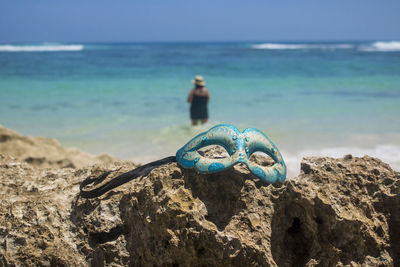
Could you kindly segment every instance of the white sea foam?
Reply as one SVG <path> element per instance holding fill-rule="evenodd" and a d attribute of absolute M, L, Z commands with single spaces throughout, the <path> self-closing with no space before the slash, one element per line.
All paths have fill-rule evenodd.
<path fill-rule="evenodd" d="M 61 44 L 45 44 L 41 45 L 0 45 L 0 52 L 48 52 L 69 51 L 80 51 L 84 49 L 84 46 L 79 44 L 73 44 L 69 45 Z"/>
<path fill-rule="evenodd" d="M 284 158 L 288 168 L 288 177 L 290 178 L 294 177 L 298 175 L 300 171 L 300 163 L 303 157 L 314 156 L 320 156 L 329 157 L 340 158 L 347 154 L 351 154 L 354 156 L 361 157 L 367 155 L 381 159 L 383 162 L 387 163 L 395 170 L 400 171 L 400 146 L 385 144 L 387 145 L 378 145 L 372 148 L 346 147 L 333 147 L 321 149 L 312 149 L 300 151 L 295 154 L 289 153 L 282 151 Z"/>
<path fill-rule="evenodd" d="M 375 42 L 369 45 L 360 46 L 359 49 L 360 51 L 371 52 L 391 52 L 400 51 L 400 41 L 395 41 L 385 42 L 379 41 L 381 42 Z"/>
<path fill-rule="evenodd" d="M 262 43 L 264 44 L 260 44 L 252 45 L 252 48 L 256 49 L 277 50 L 290 50 L 309 49 L 315 49 L 328 50 L 345 49 L 349 49 L 353 48 L 353 44 L 293 44 L 273 43 Z"/>
<path fill-rule="evenodd" d="M 265 44 L 261 44 L 253 45 L 252 48 L 257 49 L 262 49 L 281 50 L 288 50 L 299 49 L 303 49 L 307 48 L 307 45 L 299 44 L 283 44 L 267 43 L 263 43 Z"/>

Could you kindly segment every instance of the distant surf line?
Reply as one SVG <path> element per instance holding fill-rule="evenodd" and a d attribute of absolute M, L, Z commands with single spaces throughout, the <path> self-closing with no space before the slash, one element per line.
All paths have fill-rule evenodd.
<path fill-rule="evenodd" d="M 251 46 L 253 49 L 270 50 L 309 50 L 313 49 L 326 50 L 349 49 L 356 49 L 363 52 L 393 52 L 400 51 L 400 41 L 378 41 L 368 44 L 358 44 L 360 45 L 345 43 L 334 44 L 320 43 L 309 43 L 311 44 L 303 43 L 267 43 L 255 44 Z"/>
<path fill-rule="evenodd" d="M 252 48 L 256 49 L 260 49 L 281 50 L 288 50 L 309 49 L 327 49 L 325 50 L 334 49 L 350 49 L 354 47 L 352 44 L 301 44 L 303 43 L 296 44 L 274 43 L 264 43 L 262 44 L 257 44 L 252 46 Z"/>
<path fill-rule="evenodd" d="M 362 52 L 400 52 L 400 41 L 377 41 L 369 43 L 318 43 L 288 42 L 290 43 L 268 42 L 249 45 L 252 49 L 277 51 L 292 50 L 320 50 L 325 51 L 348 50 L 354 50 Z M 105 44 L 90 44 L 88 48 L 82 44 L 74 44 L 40 43 L 38 44 L 0 44 L 0 52 L 70 52 L 86 50 L 86 48 L 90 49 L 112 49 L 113 44 L 103 45 Z"/>
<path fill-rule="evenodd" d="M 69 45 L 63 44 L 43 44 L 39 45 L 0 45 L 0 52 L 50 52 L 71 51 L 81 51 L 84 49 L 84 45 L 78 44 L 73 44 Z"/>

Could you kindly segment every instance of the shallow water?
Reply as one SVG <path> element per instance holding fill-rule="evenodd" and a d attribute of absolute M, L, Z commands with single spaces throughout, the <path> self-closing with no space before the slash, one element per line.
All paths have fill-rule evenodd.
<path fill-rule="evenodd" d="M 92 153 L 106 152 L 124 158 L 143 162 L 172 154 L 196 134 L 218 123 L 232 123 L 242 130 L 248 127 L 255 127 L 265 132 L 280 149 L 287 163 L 291 176 L 298 172 L 300 158 L 305 155 L 322 155 L 341 156 L 348 153 L 377 156 L 400 170 L 400 42 L 272 43 L 166 43 L 98 44 L 0 44 L 0 123 L 27 135 L 55 137 L 65 146 L 73 146 Z M 187 99 L 193 76 L 199 74 L 204 76 L 211 94 L 211 101 L 209 106 L 210 122 L 203 126 L 190 127 Z"/>

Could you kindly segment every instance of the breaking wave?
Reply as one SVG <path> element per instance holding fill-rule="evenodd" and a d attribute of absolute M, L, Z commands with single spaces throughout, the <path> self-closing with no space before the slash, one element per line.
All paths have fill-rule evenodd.
<path fill-rule="evenodd" d="M 73 44 L 69 45 L 61 44 L 44 44 L 40 45 L 0 45 L 0 52 L 48 52 L 69 51 L 80 51 L 84 49 L 84 46 L 79 44 Z"/>
<path fill-rule="evenodd" d="M 354 46 L 351 44 L 293 44 L 273 43 L 262 43 L 264 44 L 260 44 L 252 45 L 252 48 L 257 49 L 278 50 L 289 50 L 308 49 L 317 49 L 326 50 L 347 49 L 352 49 Z"/>
<path fill-rule="evenodd" d="M 369 45 L 360 46 L 359 49 L 360 51 L 371 52 L 391 52 L 400 51 L 400 41 L 394 41 L 386 42 L 378 41 L 380 42 L 375 42 Z"/>
<path fill-rule="evenodd" d="M 250 46 L 254 49 L 271 50 L 329 50 L 333 51 L 339 49 L 352 49 L 363 52 L 393 52 L 400 51 L 400 41 L 377 41 L 372 43 L 354 44 L 349 44 L 345 43 L 339 44 L 328 44 L 322 43 L 318 44 L 312 43 L 306 44 L 308 43 L 268 43 L 256 44 Z"/>

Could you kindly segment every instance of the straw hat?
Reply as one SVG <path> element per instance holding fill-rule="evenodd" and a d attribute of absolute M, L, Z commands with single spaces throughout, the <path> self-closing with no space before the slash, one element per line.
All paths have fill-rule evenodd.
<path fill-rule="evenodd" d="M 195 76 L 194 80 L 192 80 L 192 83 L 199 86 L 205 86 L 206 82 L 205 84 L 204 80 L 202 76 Z"/>

